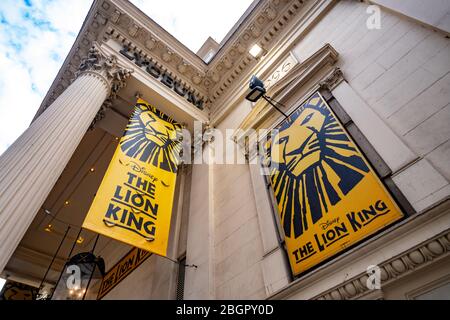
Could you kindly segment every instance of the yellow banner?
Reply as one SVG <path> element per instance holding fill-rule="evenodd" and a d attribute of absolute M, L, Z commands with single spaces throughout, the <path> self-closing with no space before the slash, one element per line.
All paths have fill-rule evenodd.
<path fill-rule="evenodd" d="M 285 234 L 286 245 L 291 266 L 294 275 L 301 273 L 345 249 L 402 217 L 403 215 L 369 164 L 321 96 L 317 92 L 278 127 L 278 132 L 267 141 L 266 165 L 271 165 L 270 180 L 277 203 L 281 224 Z"/>
<path fill-rule="evenodd" d="M 150 252 L 165 256 L 167 249 L 177 171 L 178 157 L 181 147 L 178 139 L 181 132 L 181 126 L 169 117 L 150 105 L 142 99 L 138 100 L 125 132 L 119 143 L 84 222 L 82 227 Z"/>

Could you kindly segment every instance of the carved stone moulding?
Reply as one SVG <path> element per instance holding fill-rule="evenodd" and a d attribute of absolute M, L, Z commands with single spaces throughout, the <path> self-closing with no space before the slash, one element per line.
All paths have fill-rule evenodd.
<path fill-rule="evenodd" d="M 185 59 L 178 55 L 174 50 L 155 39 L 152 35 L 146 35 L 147 39 L 142 46 L 138 41 L 128 39 L 126 35 L 116 28 L 111 27 L 107 35 L 108 38 L 118 42 L 122 45 L 127 48 L 130 54 L 136 54 L 144 59 L 149 60 L 157 64 L 161 71 L 169 73 L 174 79 L 174 80 L 185 84 L 191 91 L 205 99 L 209 92 L 203 82 L 205 78 L 204 72 L 196 68 Z"/>
<path fill-rule="evenodd" d="M 344 79 L 343 73 L 341 69 L 337 67 L 333 69 L 333 70 L 328 76 L 326 79 L 319 83 L 320 90 L 321 89 L 323 89 L 331 91 L 339 85 Z"/>
<path fill-rule="evenodd" d="M 223 54 L 215 64 L 211 67 L 220 72 L 219 68 L 223 65 L 227 72 L 221 76 L 221 80 L 213 79 L 214 72 L 208 77 L 215 85 L 210 88 L 209 94 L 213 103 L 226 92 L 231 85 L 237 79 L 252 65 L 258 62 L 248 54 L 248 50 L 254 43 L 258 43 L 265 51 L 269 51 L 281 33 L 281 31 L 287 24 L 291 22 L 302 6 L 303 1 L 298 0 L 294 1 L 282 1 L 276 0 L 274 1 L 268 1 L 256 12 L 254 17 L 241 33 L 234 41 L 232 47 Z"/>
<path fill-rule="evenodd" d="M 381 272 L 381 288 L 386 285 L 403 277 L 418 269 L 419 269 L 437 260 L 448 256 L 450 251 L 450 229 L 438 235 L 411 249 L 393 258 L 378 265 Z M 371 292 L 365 283 L 367 283 L 368 275 L 364 273 L 346 281 L 340 285 L 320 294 L 312 299 L 325 300 L 338 300 L 355 299 Z"/>

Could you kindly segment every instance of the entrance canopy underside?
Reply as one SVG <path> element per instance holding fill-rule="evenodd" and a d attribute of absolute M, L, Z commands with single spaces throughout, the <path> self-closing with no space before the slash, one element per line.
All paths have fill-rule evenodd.
<path fill-rule="evenodd" d="M 68 164 L 40 209 L 2 274 L 2 276 L 34 286 L 39 286 L 67 229 L 70 228 L 44 281 L 49 285 L 55 284 L 73 245 L 74 247 L 71 255 L 92 250 L 98 234 L 84 229 L 79 233 L 82 224 L 114 152 L 131 114 L 136 100 L 135 95 L 137 91 L 150 103 L 179 122 L 185 124 L 187 129 L 192 132 L 194 121 L 193 117 L 180 109 L 138 80 L 133 77 L 128 82 L 127 87 L 122 90 L 111 108 L 107 110 L 105 117 L 96 124 L 93 130 L 88 130 L 82 139 Z M 102 252 L 106 246 L 111 245 L 119 256 L 131 248 L 127 245 L 107 237 L 100 236 L 95 247 L 97 252 Z M 114 261 L 105 260 L 107 271 Z"/>

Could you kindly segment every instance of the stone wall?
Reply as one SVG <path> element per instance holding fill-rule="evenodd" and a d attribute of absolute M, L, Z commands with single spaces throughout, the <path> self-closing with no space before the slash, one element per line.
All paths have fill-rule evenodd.
<path fill-rule="evenodd" d="M 435 31 L 401 15 L 382 9 L 381 30 L 370 30 L 366 28 L 367 4 L 354 1 L 340 1 L 301 39 L 292 39 L 298 43 L 292 51 L 301 63 L 326 43 L 330 43 L 340 55 L 338 65 L 342 70 L 346 81 L 333 90 L 334 95 L 369 141 L 381 155 L 393 172 L 393 179 L 418 212 L 450 195 L 450 41 L 444 32 Z M 283 255 L 277 255 L 277 261 L 264 265 L 266 254 L 261 231 L 268 221 L 262 222 L 258 209 L 262 205 L 256 202 L 250 167 L 244 164 L 228 165 L 215 164 L 193 165 L 190 189 L 189 218 L 187 225 L 187 263 L 198 265 L 198 268 L 186 268 L 185 298 L 190 299 L 216 298 L 221 299 L 263 299 L 272 293 L 271 286 L 276 283 L 286 283 L 287 276 L 278 260 L 283 259 Z M 133 297 L 146 298 L 165 298 L 169 293 L 164 288 L 169 282 L 166 270 L 171 263 L 153 256 L 105 298 Z M 235 129 L 251 109 L 251 105 L 244 101 L 235 107 L 219 125 L 220 129 Z M 315 288 L 309 294 L 306 290 L 300 298 L 310 298 L 319 293 Z M 336 277 L 343 276 L 346 268 L 342 267 Z M 271 274 L 279 274 L 276 279 L 269 280 Z M 389 253 L 384 253 L 383 258 L 389 258 Z M 355 267 L 354 273 L 363 271 Z"/>
<path fill-rule="evenodd" d="M 348 1 L 340 1 L 305 38 L 301 40 L 294 50 L 296 56 L 301 62 L 326 43 L 330 43 L 340 54 L 339 65 L 355 96 L 352 100 L 361 99 L 358 103 L 363 107 L 367 105 L 375 114 L 368 115 L 359 128 L 364 131 L 363 126 L 369 126 L 380 119 L 392 133 L 393 140 L 384 138 L 382 130 L 378 130 L 379 134 L 367 137 L 374 146 L 382 144 L 385 152 L 398 159 L 403 160 L 402 167 L 391 166 L 394 180 L 418 212 L 450 194 L 449 176 L 450 150 L 450 72 L 450 41 L 444 32 L 435 31 L 416 22 L 383 10 L 381 12 L 381 29 L 369 30 L 366 26 L 366 21 L 369 16 L 366 12 L 367 4 Z M 341 99 L 342 106 L 350 114 L 349 108 L 359 108 Z M 371 116 L 379 118 L 374 120 Z M 380 154 L 384 151 L 378 150 Z"/>

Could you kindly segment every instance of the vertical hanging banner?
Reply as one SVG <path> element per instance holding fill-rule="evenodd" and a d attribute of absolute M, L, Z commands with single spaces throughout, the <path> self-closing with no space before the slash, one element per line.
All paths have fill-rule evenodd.
<path fill-rule="evenodd" d="M 276 201 L 282 227 L 285 235 L 286 245 L 291 266 L 294 275 L 301 273 L 397 220 L 403 215 L 369 164 L 319 93 L 316 93 L 278 126 L 278 132 L 268 139 L 266 147 L 265 164 L 270 167 L 270 182 Z"/>
<path fill-rule="evenodd" d="M 182 126 L 143 100 L 139 98 L 135 107 L 124 134 L 119 143 L 87 215 L 82 227 L 159 255 L 166 256 L 177 172 L 177 168 L 181 146 L 180 139 Z"/>

